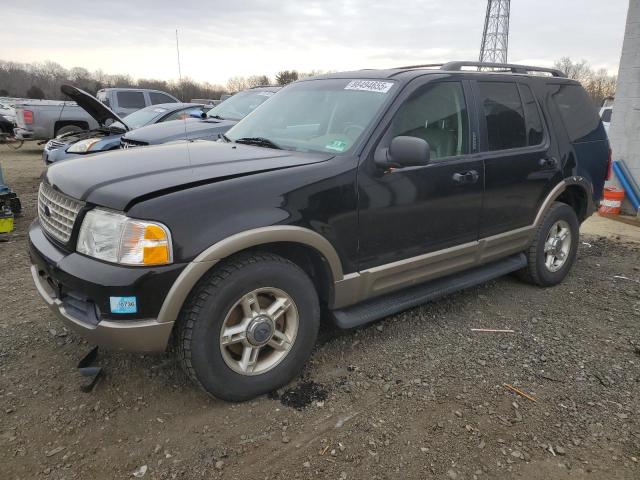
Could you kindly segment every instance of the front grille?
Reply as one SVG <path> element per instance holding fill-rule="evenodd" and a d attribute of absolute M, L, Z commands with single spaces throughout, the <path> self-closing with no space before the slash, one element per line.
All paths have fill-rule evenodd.
<path fill-rule="evenodd" d="M 38 214 L 41 225 L 43 229 L 57 240 L 63 243 L 67 243 L 71 236 L 75 221 L 79 212 L 84 206 L 83 202 L 73 199 L 55 190 L 49 184 L 41 183 L 38 196 Z"/>
<path fill-rule="evenodd" d="M 61 147 L 65 145 L 67 143 L 57 140 L 53 139 L 46 143 L 45 149 L 50 151 Z"/>
<path fill-rule="evenodd" d="M 148 142 L 141 141 L 129 139 L 121 138 L 120 143 L 120 148 L 123 149 L 149 145 Z"/>

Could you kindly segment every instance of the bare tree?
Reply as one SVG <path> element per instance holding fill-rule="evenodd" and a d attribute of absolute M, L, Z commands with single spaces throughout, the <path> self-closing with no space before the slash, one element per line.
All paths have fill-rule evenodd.
<path fill-rule="evenodd" d="M 610 75 L 606 69 L 601 69 L 594 71 L 586 60 L 582 60 L 579 62 L 574 62 L 568 57 L 564 57 L 554 63 L 554 67 L 562 71 L 570 78 L 579 81 L 583 86 L 592 99 L 596 106 L 600 106 L 605 98 L 614 96 L 617 79 L 615 75 Z"/>
<path fill-rule="evenodd" d="M 254 75 L 247 78 L 247 82 L 250 87 L 254 87 L 268 85 L 272 84 L 270 78 L 266 75 Z"/>
<path fill-rule="evenodd" d="M 579 62 L 573 62 L 570 57 L 562 57 L 561 59 L 555 62 L 554 67 L 564 72 L 568 78 L 574 79 L 582 83 L 590 79 L 592 72 L 591 68 L 586 60 L 582 60 Z"/>
<path fill-rule="evenodd" d="M 249 87 L 249 85 L 246 78 L 241 76 L 236 76 L 228 79 L 227 84 L 227 88 L 229 92 L 237 92 L 245 89 Z"/>

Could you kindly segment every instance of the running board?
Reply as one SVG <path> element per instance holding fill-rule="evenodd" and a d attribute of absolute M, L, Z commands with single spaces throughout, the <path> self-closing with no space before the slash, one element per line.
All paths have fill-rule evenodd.
<path fill-rule="evenodd" d="M 527 260 L 524 253 L 520 253 L 489 264 L 458 273 L 420 285 L 382 296 L 342 309 L 333 311 L 334 321 L 339 328 L 346 329 L 354 328 L 397 313 L 447 295 L 497 278 L 521 269 L 526 266 Z"/>

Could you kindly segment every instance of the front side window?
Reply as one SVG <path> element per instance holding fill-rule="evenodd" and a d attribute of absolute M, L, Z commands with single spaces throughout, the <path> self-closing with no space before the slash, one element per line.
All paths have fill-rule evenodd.
<path fill-rule="evenodd" d="M 179 110 L 169 115 L 162 119 L 162 122 L 174 120 L 182 120 L 195 117 L 191 114 L 198 114 L 202 111 L 198 109 L 185 109 Z"/>
<path fill-rule="evenodd" d="M 390 131 L 389 140 L 397 136 L 410 136 L 424 139 L 430 146 L 430 159 L 435 159 L 460 155 L 468 153 L 468 143 L 469 131 L 467 110 L 462 85 L 457 82 L 444 82 L 422 88 L 413 93 L 399 109 L 393 118 Z"/>
<path fill-rule="evenodd" d="M 396 83 L 389 80 L 323 79 L 305 81 L 289 85 L 231 129 L 226 135 L 233 141 L 253 138 L 268 139 L 280 148 L 306 152 L 325 152 L 335 154 L 347 154 L 370 126 L 384 104 L 392 99 Z M 235 95 L 209 112 L 222 108 L 234 100 Z"/>
<path fill-rule="evenodd" d="M 145 107 L 145 101 L 143 92 L 127 91 L 121 91 L 117 93 L 118 106 L 121 108 L 141 108 Z"/>
<path fill-rule="evenodd" d="M 503 150 L 523 147 L 527 146 L 527 139 L 524 110 L 516 84 L 507 82 L 477 82 L 482 100 L 483 110 L 486 121 L 488 144 L 488 149 L 492 151 Z"/>

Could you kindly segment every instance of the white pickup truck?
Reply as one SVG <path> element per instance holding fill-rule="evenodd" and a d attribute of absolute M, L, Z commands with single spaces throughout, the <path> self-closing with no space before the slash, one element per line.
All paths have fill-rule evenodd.
<path fill-rule="evenodd" d="M 16 138 L 23 140 L 47 140 L 66 133 L 78 131 L 94 129 L 98 127 L 96 121 L 84 110 L 74 102 L 68 101 L 34 100 L 24 100 L 15 106 L 17 127 L 14 131 Z M 179 102 L 179 100 L 167 93 L 155 90 L 124 88 L 108 88 L 98 91 L 96 97 L 122 117 L 147 106 L 157 104 Z"/>

